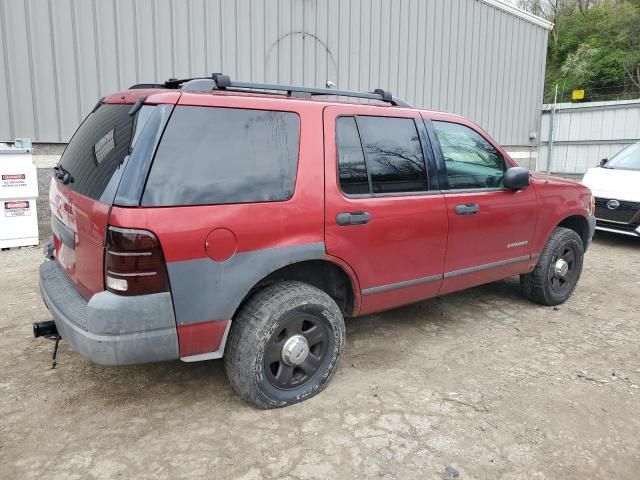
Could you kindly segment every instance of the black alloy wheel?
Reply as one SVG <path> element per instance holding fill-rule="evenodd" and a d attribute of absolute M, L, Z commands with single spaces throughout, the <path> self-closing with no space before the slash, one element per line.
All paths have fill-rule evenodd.
<path fill-rule="evenodd" d="M 576 259 L 577 253 L 572 243 L 561 244 L 554 254 L 550 263 L 548 274 L 548 281 L 550 282 L 552 290 L 556 293 L 560 293 L 564 290 L 573 288 L 577 281 L 578 275 L 576 267 Z"/>
<path fill-rule="evenodd" d="M 270 339 L 265 352 L 265 371 L 271 384 L 281 389 L 287 390 L 300 387 L 314 377 L 325 359 L 329 344 L 329 326 L 324 319 L 305 313 L 301 313 L 294 316 L 278 329 Z"/>

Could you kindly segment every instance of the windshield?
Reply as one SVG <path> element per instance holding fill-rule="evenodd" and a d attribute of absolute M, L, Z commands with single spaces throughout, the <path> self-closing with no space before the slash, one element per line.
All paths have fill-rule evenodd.
<path fill-rule="evenodd" d="M 607 168 L 626 170 L 636 170 L 640 171 L 640 143 L 636 143 L 626 148 L 617 154 L 603 166 Z"/>

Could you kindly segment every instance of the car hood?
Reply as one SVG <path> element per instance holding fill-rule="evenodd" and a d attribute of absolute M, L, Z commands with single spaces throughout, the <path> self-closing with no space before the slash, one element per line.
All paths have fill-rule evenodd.
<path fill-rule="evenodd" d="M 623 200 L 636 202 L 640 202 L 640 171 L 600 168 L 592 168 L 587 171 L 581 182 L 592 190 L 594 196 L 604 198 L 614 198 L 619 200 Z"/>

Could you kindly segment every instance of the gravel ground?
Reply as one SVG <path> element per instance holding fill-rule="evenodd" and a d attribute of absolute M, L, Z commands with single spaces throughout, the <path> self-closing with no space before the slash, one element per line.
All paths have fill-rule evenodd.
<path fill-rule="evenodd" d="M 51 370 L 52 341 L 31 338 L 31 322 L 51 319 L 39 296 L 36 273 L 42 255 L 37 247 L 0 252 L 0 366 L 0 479 L 206 478 L 380 478 L 637 479 L 640 464 L 640 240 L 600 233 L 587 255 L 582 279 L 571 300 L 557 309 L 536 306 L 522 298 L 515 278 L 379 314 L 348 320 L 346 350 L 340 368 L 326 391 L 309 401 L 281 410 L 259 411 L 239 400 L 226 381 L 221 360 L 190 364 L 178 362 L 116 368 L 93 365 L 61 343 L 58 369 Z"/>

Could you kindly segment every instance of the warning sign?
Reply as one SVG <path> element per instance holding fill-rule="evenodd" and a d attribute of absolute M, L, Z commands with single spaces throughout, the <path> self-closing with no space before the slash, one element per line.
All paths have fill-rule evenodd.
<path fill-rule="evenodd" d="M 1 174 L 2 187 L 26 187 L 26 174 Z"/>
<path fill-rule="evenodd" d="M 5 217 L 10 217 L 27 216 L 31 215 L 30 207 L 28 201 L 15 201 L 11 202 L 4 202 Z"/>
<path fill-rule="evenodd" d="M 38 224 L 37 206 L 38 188 L 37 171 L 30 151 L 25 149 L 10 147 L 6 145 L 0 144 L 0 249 L 38 244 Z"/>

